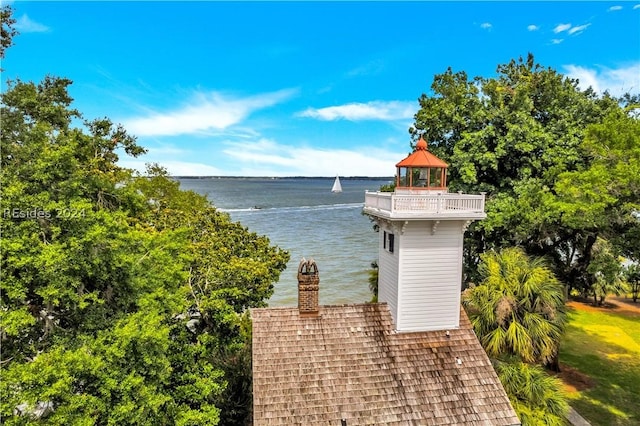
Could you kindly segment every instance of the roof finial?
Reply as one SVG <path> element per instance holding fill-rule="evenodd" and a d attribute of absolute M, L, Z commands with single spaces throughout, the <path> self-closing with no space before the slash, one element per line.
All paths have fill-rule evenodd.
<path fill-rule="evenodd" d="M 419 140 L 417 144 L 416 145 L 416 150 L 420 150 L 425 151 L 427 150 L 427 143 L 424 139 L 423 135 L 421 135 Z"/>

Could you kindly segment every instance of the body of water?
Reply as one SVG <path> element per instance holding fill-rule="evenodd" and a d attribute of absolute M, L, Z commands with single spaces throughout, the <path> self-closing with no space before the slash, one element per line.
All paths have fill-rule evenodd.
<path fill-rule="evenodd" d="M 269 306 L 297 306 L 297 267 L 302 258 L 313 258 L 318 266 L 320 278 L 320 304 L 360 303 L 371 300 L 371 294 L 368 288 L 368 273 L 371 263 L 378 258 L 377 235 L 369 218 L 362 214 L 365 190 L 378 190 L 381 185 L 388 184 L 392 178 L 367 179 L 341 178 L 343 193 L 331 193 L 334 178 L 215 178 L 178 178 L 181 188 L 206 195 L 214 206 L 229 213 L 234 221 L 239 221 L 251 231 L 268 237 L 272 244 L 289 251 L 291 259 L 275 287 L 275 293 L 269 301 Z"/>

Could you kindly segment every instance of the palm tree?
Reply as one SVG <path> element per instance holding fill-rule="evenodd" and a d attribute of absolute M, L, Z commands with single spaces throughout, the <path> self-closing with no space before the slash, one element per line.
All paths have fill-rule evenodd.
<path fill-rule="evenodd" d="M 566 318 L 563 287 L 541 258 L 530 259 L 521 248 L 508 248 L 498 252 L 489 252 L 482 255 L 478 270 L 482 282 L 478 285 L 473 285 L 463 292 L 463 304 L 478 337 L 488 355 L 492 358 L 497 373 L 523 425 L 563 425 L 568 406 L 559 380 L 546 374 L 536 363 L 554 364 L 557 370 L 557 358 L 560 339 L 564 330 Z"/>
<path fill-rule="evenodd" d="M 520 362 L 504 362 L 494 361 L 494 365 L 499 378 L 509 397 L 512 405 L 523 425 L 554 425 L 562 426 L 566 424 L 565 418 L 568 408 L 566 397 L 560 380 L 547 374 L 541 367 Z"/>
<path fill-rule="evenodd" d="M 557 360 L 560 339 L 564 330 L 566 320 L 563 287 L 541 258 L 530 259 L 521 248 L 508 248 L 498 252 L 489 252 L 482 255 L 479 267 L 480 285 L 471 286 L 463 294 L 463 303 L 476 333 L 486 351 L 490 357 L 516 356 L 526 363 L 541 363 L 548 364 Z"/>

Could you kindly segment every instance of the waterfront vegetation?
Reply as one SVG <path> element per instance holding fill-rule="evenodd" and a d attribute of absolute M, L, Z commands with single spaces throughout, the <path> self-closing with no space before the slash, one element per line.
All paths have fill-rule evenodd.
<path fill-rule="evenodd" d="M 562 424 L 565 402 L 552 402 L 545 407 L 534 392 L 517 392 L 521 384 L 545 390 L 537 393 L 564 399 L 557 382 L 547 380 L 537 371 L 542 363 L 551 370 L 559 370 L 557 346 L 562 340 L 565 323 L 555 321 L 563 316 L 564 307 L 539 304 L 543 293 L 539 291 L 516 291 L 542 279 L 559 295 L 563 286 L 566 293 L 590 297 L 598 304 L 605 304 L 610 294 L 622 294 L 633 281 L 633 271 L 623 269 L 623 259 L 640 262 L 640 128 L 638 96 L 627 95 L 619 99 L 578 89 L 576 82 L 540 65 L 530 55 L 497 67 L 497 77 L 469 79 L 465 72 L 448 71 L 435 77 L 429 95 L 422 95 L 411 134 L 429 141 L 429 149 L 449 164 L 449 190 L 470 193 L 486 192 L 486 219 L 471 224 L 465 236 L 464 263 L 466 282 L 471 287 L 462 298 L 481 342 L 496 363 L 497 371 L 523 424 Z M 549 339 L 556 343 L 549 357 L 531 357 L 524 348 L 535 348 Z M 524 256 L 521 260 L 513 258 L 514 252 Z M 546 278 L 533 271 L 545 271 Z M 547 265 L 540 270 L 538 263 Z"/>
<path fill-rule="evenodd" d="M 251 417 L 250 308 L 265 305 L 290 255 L 211 206 L 206 198 L 180 189 L 160 165 L 149 165 L 145 175 L 118 166 L 119 156 L 141 157 L 146 152 L 126 130 L 105 118 L 92 121 L 74 109 L 68 90 L 72 80 L 49 75 L 40 82 L 9 81 L 2 95 L 2 122 L 0 170 L 2 246 L 0 415 L 4 424 L 115 424 L 242 425 Z M 434 77 L 429 96 L 423 94 L 410 134 L 424 136 L 436 154 L 449 163 L 450 191 L 487 192 L 487 219 L 471 225 L 465 243 L 464 264 L 467 281 L 474 284 L 464 299 L 473 322 L 525 424 L 559 424 L 565 406 L 555 380 L 546 380 L 537 365 L 557 361 L 557 344 L 560 338 L 560 361 L 592 381 L 588 387 L 568 391 L 573 405 L 595 424 L 638 424 L 638 320 L 625 315 L 570 309 L 565 335 L 564 304 L 557 304 L 562 285 L 605 306 L 608 292 L 623 291 L 621 257 L 640 262 L 640 126 L 637 95 L 617 99 L 578 88 L 577 82 L 536 64 L 531 54 L 497 67 L 497 77 L 468 79 L 465 72 L 448 71 Z M 16 34 L 10 6 L 2 6 L 2 56 Z M 539 384 L 558 399 L 538 400 L 539 393 L 519 392 L 520 383 Z"/>
<path fill-rule="evenodd" d="M 71 80 L 47 75 L 40 83 L 12 81 L 2 94 L 2 120 L 0 176 L 2 191 L 0 225 L 2 230 L 0 334 L 1 342 L 0 418 L 5 425 L 43 424 L 56 425 L 185 425 L 246 424 L 251 407 L 250 308 L 264 306 L 290 255 L 212 206 L 206 197 L 181 189 L 161 166 L 149 164 L 145 175 L 118 166 L 119 156 L 138 157 L 146 152 L 125 129 L 106 118 L 90 120 L 74 109 L 68 90 Z M 5 21 L 11 8 L 3 6 L 3 52 L 5 44 Z"/>

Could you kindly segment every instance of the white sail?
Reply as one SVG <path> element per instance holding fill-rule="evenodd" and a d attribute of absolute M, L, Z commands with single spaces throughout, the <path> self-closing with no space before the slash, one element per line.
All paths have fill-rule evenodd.
<path fill-rule="evenodd" d="M 336 176 L 331 192 L 337 193 L 342 192 L 342 189 L 340 181 L 338 176 Z"/>

